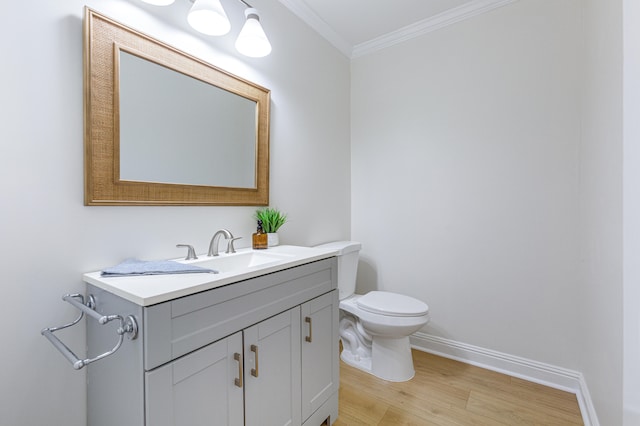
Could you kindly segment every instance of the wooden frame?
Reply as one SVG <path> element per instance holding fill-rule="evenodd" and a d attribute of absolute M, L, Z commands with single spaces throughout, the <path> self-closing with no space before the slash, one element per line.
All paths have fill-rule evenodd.
<path fill-rule="evenodd" d="M 84 34 L 84 131 L 85 205 L 243 205 L 260 206 L 269 204 L 269 126 L 270 94 L 269 90 L 236 76 L 99 14 L 85 7 Z M 124 181 L 119 180 L 119 112 L 116 74 L 119 49 L 135 52 L 157 63 L 257 102 L 256 173 L 256 188 L 235 188 L 210 186 Z"/>

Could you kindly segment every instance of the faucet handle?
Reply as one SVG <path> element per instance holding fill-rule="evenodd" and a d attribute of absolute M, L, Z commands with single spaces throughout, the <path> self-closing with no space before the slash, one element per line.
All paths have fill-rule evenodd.
<path fill-rule="evenodd" d="M 198 258 L 196 255 L 194 247 L 190 245 L 184 244 L 177 244 L 176 247 L 181 248 L 188 248 L 188 252 L 186 257 L 185 260 L 199 259 Z"/>
<path fill-rule="evenodd" d="M 233 237 L 233 238 L 226 240 L 228 241 L 227 248 L 225 252 L 226 253 L 236 253 L 234 245 L 234 241 L 241 239 L 243 237 Z"/>

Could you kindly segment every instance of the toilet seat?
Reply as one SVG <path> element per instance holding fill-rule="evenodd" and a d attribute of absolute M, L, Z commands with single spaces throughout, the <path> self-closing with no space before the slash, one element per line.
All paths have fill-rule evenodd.
<path fill-rule="evenodd" d="M 412 297 L 400 294 L 382 291 L 372 291 L 356 299 L 356 303 L 358 308 L 371 313 L 381 315 L 397 317 L 414 317 L 423 316 L 428 313 L 428 305 L 421 301 Z"/>

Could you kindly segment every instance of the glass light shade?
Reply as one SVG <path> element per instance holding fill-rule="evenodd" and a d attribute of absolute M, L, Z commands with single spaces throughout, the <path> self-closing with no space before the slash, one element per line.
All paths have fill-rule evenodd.
<path fill-rule="evenodd" d="M 240 32 L 235 44 L 236 49 L 243 55 L 251 57 L 263 57 L 271 53 L 272 47 L 259 21 L 259 17 L 256 9 L 249 8 L 245 10 L 246 21 Z"/>
<path fill-rule="evenodd" d="M 165 6 L 173 4 L 175 0 L 140 0 L 142 1 L 149 4 L 159 6 Z"/>
<path fill-rule="evenodd" d="M 204 34 L 215 36 L 225 35 L 230 31 L 231 25 L 227 16 L 219 0 L 196 0 L 188 13 L 187 21 L 196 30 Z"/>

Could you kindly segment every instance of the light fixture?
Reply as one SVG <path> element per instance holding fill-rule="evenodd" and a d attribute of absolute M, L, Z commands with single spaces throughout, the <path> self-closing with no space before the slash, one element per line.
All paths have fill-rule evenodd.
<path fill-rule="evenodd" d="M 220 0 L 188 0 L 193 4 L 188 13 L 187 20 L 191 27 L 199 32 L 207 35 L 218 36 L 227 34 L 231 28 L 230 22 Z M 239 34 L 235 44 L 236 49 L 243 55 L 251 57 L 263 57 L 271 53 L 272 47 L 260 23 L 259 12 L 244 0 L 238 0 L 246 6 L 245 13 L 245 22 Z M 143 2 L 160 6 L 164 6 L 172 4 L 175 0 L 142 0 Z"/>
<path fill-rule="evenodd" d="M 173 4 L 175 0 L 141 0 L 144 2 L 152 5 L 161 6 L 165 6 Z"/>
<path fill-rule="evenodd" d="M 259 21 L 258 11 L 254 8 L 246 8 L 245 13 L 246 21 L 238 36 L 235 45 L 236 49 L 242 54 L 251 57 L 263 57 L 269 54 L 272 49 L 271 45 Z"/>
<path fill-rule="evenodd" d="M 231 25 L 227 16 L 219 0 L 195 0 L 187 16 L 188 23 L 196 30 L 206 35 L 219 36 L 227 34 L 231 30 Z"/>

